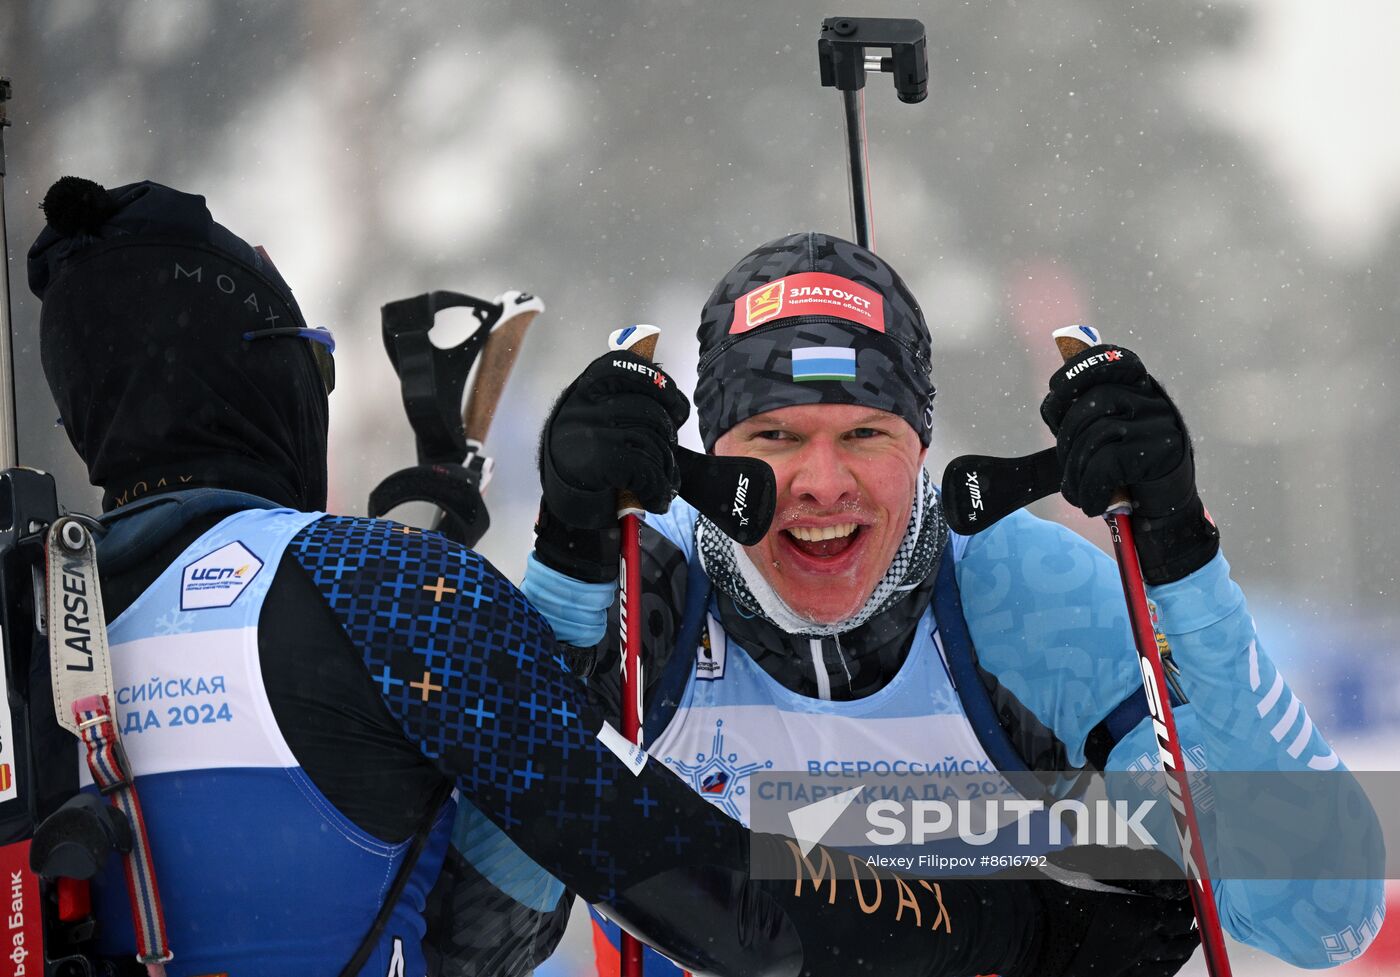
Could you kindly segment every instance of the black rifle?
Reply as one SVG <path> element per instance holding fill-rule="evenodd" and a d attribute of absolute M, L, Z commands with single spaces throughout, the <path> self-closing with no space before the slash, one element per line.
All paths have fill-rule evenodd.
<path fill-rule="evenodd" d="M 892 73 L 899 101 L 916 104 L 926 98 L 928 81 L 926 34 L 922 23 L 914 19 L 830 17 L 823 21 L 818 45 L 821 83 L 824 87 L 834 87 L 842 91 L 855 242 L 870 250 L 874 250 L 873 216 L 869 190 L 869 170 L 864 105 L 864 91 L 868 71 Z M 871 47 L 888 54 L 869 53 Z"/>

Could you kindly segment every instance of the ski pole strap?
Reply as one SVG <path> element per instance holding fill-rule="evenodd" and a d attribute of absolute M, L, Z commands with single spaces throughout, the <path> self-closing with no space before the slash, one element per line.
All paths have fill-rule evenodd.
<path fill-rule="evenodd" d="M 123 859 L 139 960 L 151 977 L 165 977 L 164 963 L 172 959 L 144 817 L 134 785 L 134 774 L 120 740 L 117 718 L 112 707 L 115 697 L 93 535 L 81 519 L 67 516 L 54 521 L 47 536 L 47 617 L 52 685 L 57 722 L 85 744 L 88 769 L 101 794 L 126 817 L 132 828 L 133 846 Z"/>
<path fill-rule="evenodd" d="M 114 700 L 113 683 L 92 532 L 79 519 L 66 515 L 55 521 L 49 529 L 46 543 L 47 571 L 47 619 L 50 649 L 50 667 L 56 717 L 59 724 L 81 740 L 82 734 L 74 713 L 74 706 L 79 700 L 94 696 L 106 696 L 109 702 Z"/>
<path fill-rule="evenodd" d="M 99 791 L 125 815 L 132 828 L 133 847 L 123 858 L 137 947 L 137 958 L 152 977 L 164 977 L 164 963 L 172 959 L 143 812 L 135 789 L 133 777 L 107 695 L 85 696 L 73 704 L 73 711 L 85 747 L 88 768 Z"/>

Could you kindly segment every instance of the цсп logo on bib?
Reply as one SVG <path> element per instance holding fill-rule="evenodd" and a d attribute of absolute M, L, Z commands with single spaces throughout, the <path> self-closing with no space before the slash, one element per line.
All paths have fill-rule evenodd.
<path fill-rule="evenodd" d="M 219 548 L 188 565 L 183 570 L 181 592 L 181 610 L 189 610 L 230 607 L 265 564 L 240 542 L 235 541 Z"/>

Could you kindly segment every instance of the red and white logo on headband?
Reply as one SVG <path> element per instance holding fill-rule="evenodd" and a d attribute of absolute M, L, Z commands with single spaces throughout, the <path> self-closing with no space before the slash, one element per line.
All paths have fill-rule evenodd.
<path fill-rule="evenodd" d="M 775 319 L 806 315 L 818 315 L 842 319 L 883 333 L 885 329 L 883 298 L 870 288 L 838 275 L 819 272 L 808 272 L 788 276 L 758 287 L 736 300 L 729 334 L 743 333 Z"/>

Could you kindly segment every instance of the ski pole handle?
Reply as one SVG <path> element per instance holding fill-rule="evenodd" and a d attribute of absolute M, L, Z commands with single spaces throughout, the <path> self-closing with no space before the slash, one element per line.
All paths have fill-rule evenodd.
<path fill-rule="evenodd" d="M 542 300 L 526 293 L 511 291 L 500 296 L 497 301 L 503 308 L 503 319 L 494 326 L 483 347 L 477 369 L 477 375 L 463 409 L 463 427 L 467 439 L 484 444 L 507 381 L 518 357 L 525 333 L 534 319 L 545 307 Z"/>
<path fill-rule="evenodd" d="M 622 731 L 628 741 L 640 745 L 643 689 L 641 652 L 642 598 L 640 568 L 640 526 L 645 510 L 635 493 L 625 490 L 618 494 L 618 517 L 620 521 L 620 566 L 619 570 L 620 602 L 619 624 L 623 648 Z M 633 325 L 613 332 L 609 338 L 609 349 L 627 350 L 649 362 L 653 360 L 660 330 L 652 325 Z"/>
<path fill-rule="evenodd" d="M 622 662 L 622 732 L 629 742 L 641 745 L 643 680 L 641 656 L 642 612 L 642 589 L 640 569 L 640 523 L 645 509 L 633 493 L 624 490 L 618 494 L 618 513 L 620 526 L 619 621 L 623 649 Z M 609 338 L 609 350 L 628 350 L 649 362 L 653 360 L 660 330 L 652 325 L 633 325 L 613 332 Z M 624 930 L 621 935 L 620 956 L 620 977 L 643 977 L 643 944 Z"/>
<path fill-rule="evenodd" d="M 485 441 L 508 380 L 519 355 L 526 331 L 533 321 L 545 308 L 543 300 L 527 293 L 511 290 L 498 297 L 494 303 L 501 311 L 482 347 L 470 391 L 462 408 L 461 416 L 467 451 L 462 463 L 475 477 L 475 483 L 479 494 L 484 494 L 491 479 L 495 460 L 486 454 Z"/>
<path fill-rule="evenodd" d="M 659 339 L 659 328 L 653 325 L 639 324 L 622 328 L 613 332 L 609 338 L 609 349 L 614 351 L 627 350 L 649 362 L 654 361 L 656 345 Z M 639 518 L 646 510 L 631 491 L 624 490 L 618 496 L 618 514 L 620 519 L 630 514 Z"/>
<path fill-rule="evenodd" d="M 1114 493 L 1104 517 L 1110 528 L 1150 715 L 1156 735 L 1160 766 L 1168 781 L 1168 791 L 1187 877 L 1187 884 L 1200 933 L 1205 961 L 1209 977 L 1231 977 L 1232 973 L 1210 879 L 1183 752 L 1172 709 L 1166 676 L 1146 595 L 1131 523 L 1131 499 L 1125 488 Z M 1102 340 L 1098 331 L 1089 326 L 1075 325 L 1055 330 L 1052 335 L 1064 361 L 1068 361 Z"/>
<path fill-rule="evenodd" d="M 1084 325 L 1072 325 L 1058 329 L 1052 333 L 1056 346 L 1062 357 L 1062 361 L 1067 362 L 1091 346 L 1100 344 L 1102 339 L 1097 329 Z M 1111 497 L 1107 512 L 1112 513 L 1118 511 L 1131 512 L 1131 501 L 1126 489 L 1119 489 Z"/>

